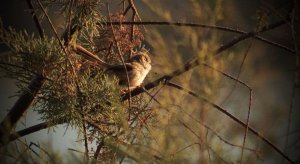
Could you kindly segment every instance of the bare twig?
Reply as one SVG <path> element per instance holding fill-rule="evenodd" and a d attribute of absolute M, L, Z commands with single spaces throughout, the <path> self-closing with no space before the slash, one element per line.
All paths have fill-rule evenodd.
<path fill-rule="evenodd" d="M 293 86 L 292 90 L 290 103 L 289 105 L 288 122 L 286 134 L 286 136 L 284 148 L 284 152 L 286 152 L 288 148 L 289 140 L 289 136 L 290 128 L 292 120 L 292 115 L 295 101 L 296 93 L 296 89 L 298 84 L 299 86 L 299 77 L 300 63 L 299 52 L 296 35 L 295 24 L 297 4 L 298 4 L 297 0 L 294 0 L 294 6 L 291 15 L 291 21 L 290 26 L 292 34 L 292 38 L 294 43 L 294 47 L 296 55 L 295 60 L 295 66 L 296 68 L 294 74 L 294 79 Z M 283 164 L 284 162 L 285 158 L 284 160 L 283 158 Z"/>
<path fill-rule="evenodd" d="M 85 152 L 80 151 L 72 148 L 68 148 L 68 150 L 73 151 L 75 152 L 84 154 Z"/>
<path fill-rule="evenodd" d="M 244 54 L 242 61 L 239 67 L 238 73 L 236 79 L 239 79 L 240 76 L 242 71 L 242 68 L 247 57 L 250 49 L 252 46 L 253 40 L 251 40 L 251 42 L 248 47 L 245 53 Z M 221 104 L 224 104 L 232 94 L 234 91 L 236 87 L 236 85 L 238 81 L 235 81 L 233 85 L 234 85 L 228 94 L 226 95 Z"/>
<path fill-rule="evenodd" d="M 66 123 L 65 121 L 61 121 L 56 123 L 56 124 L 51 123 L 53 122 L 47 121 L 49 122 L 44 122 L 27 128 L 11 134 L 9 136 L 9 142 L 15 140 L 19 138 L 27 135 L 38 131 L 44 129 L 54 126 L 56 126 L 60 124 Z"/>
<path fill-rule="evenodd" d="M 238 37 L 227 44 L 220 47 L 218 49 L 216 52 L 216 54 L 218 54 L 223 51 L 233 46 L 237 43 L 250 37 L 253 37 L 260 33 L 267 31 L 268 31 L 275 28 L 287 23 L 288 21 L 285 19 L 279 21 L 274 23 L 267 26 L 262 27 L 260 30 L 255 30 L 244 34 Z"/>
<path fill-rule="evenodd" d="M 154 81 L 145 85 L 145 89 L 147 89 L 148 90 L 157 86 L 161 83 L 165 83 L 170 80 L 186 72 L 199 65 L 200 63 L 199 58 L 195 57 L 194 60 L 192 60 L 183 65 L 183 67 L 173 71 L 173 72 L 170 73 L 161 77 Z M 261 30 L 257 31 L 257 30 L 246 33 L 222 46 L 219 47 L 215 52 L 215 56 L 219 55 L 222 52 L 230 48 L 239 42 L 254 36 L 258 34 L 259 33 L 273 29 L 286 23 L 286 20 L 283 20 L 276 22 L 268 26 L 262 27 Z M 140 88 L 135 88 L 131 93 L 132 96 L 138 95 L 139 94 L 143 92 L 144 91 Z M 128 93 L 123 95 L 122 100 L 124 100 L 128 99 L 129 94 Z"/>
<path fill-rule="evenodd" d="M 48 152 L 39 145 L 33 142 L 30 142 L 30 146 L 29 144 L 30 150 L 32 145 L 33 145 L 40 149 L 42 151 L 46 154 L 47 154 L 48 157 L 51 157 L 49 153 L 50 152 Z"/>
<path fill-rule="evenodd" d="M 156 21 L 130 22 L 127 21 L 123 22 L 99 22 L 99 24 L 104 25 L 111 24 L 115 26 L 126 25 L 133 25 L 143 26 L 150 25 L 154 26 L 156 25 L 161 26 L 165 25 L 170 26 L 188 27 L 201 28 L 205 28 L 209 29 L 225 31 L 240 34 L 245 34 L 248 32 L 239 29 L 228 27 L 213 25 L 208 25 L 197 23 L 192 23 L 176 22 Z M 292 49 L 288 47 L 272 41 L 265 38 L 261 36 L 255 35 L 254 36 L 250 36 L 252 37 L 268 44 L 284 50 L 290 52 L 290 55 L 295 55 L 295 51 Z"/>
<path fill-rule="evenodd" d="M 104 143 L 103 138 L 98 145 L 96 150 L 94 154 L 94 159 L 97 160 L 101 150 L 104 145 Z"/>
<path fill-rule="evenodd" d="M 69 11 L 66 25 L 67 27 L 67 39 L 65 40 L 70 40 L 70 39 L 71 35 L 70 37 L 71 31 L 71 21 L 72 9 L 74 2 L 74 0 L 71 0 L 69 7 Z"/>
<path fill-rule="evenodd" d="M 152 96 L 143 86 L 142 88 L 146 94 L 150 97 L 151 97 L 150 102 L 152 99 L 160 105 L 162 104 L 154 97 L 156 96 Z"/>
<path fill-rule="evenodd" d="M 23 70 L 24 71 L 30 72 L 32 74 L 37 76 L 41 74 L 36 73 L 34 70 L 30 70 L 29 68 L 25 68 L 25 67 L 9 63 L 3 62 L 0 61 L 0 67 L 3 67 L 3 69 L 8 69 L 5 67 L 12 67 Z M 2 65 L 4 66 L 1 66 Z"/>
<path fill-rule="evenodd" d="M 247 128 L 248 126 L 249 131 L 250 131 L 255 135 L 261 139 L 283 157 L 291 163 L 294 163 L 291 159 L 276 146 L 268 139 L 264 137 L 265 136 L 254 129 L 250 126 L 249 126 L 233 115 L 228 112 L 228 111 L 217 105 L 209 101 L 209 100 L 202 97 L 197 94 L 182 87 L 176 84 L 172 83 L 167 83 L 167 85 L 178 89 L 183 91 L 189 94 L 194 97 L 199 99 L 204 102 L 210 105 L 218 110 L 236 122 L 245 128 Z"/>
<path fill-rule="evenodd" d="M 218 55 L 225 50 L 229 49 L 230 48 L 241 41 L 254 36 L 258 34 L 259 33 L 273 29 L 286 23 L 286 20 L 283 20 L 276 22 L 267 26 L 262 27 L 259 31 L 255 30 L 247 33 L 235 39 L 234 39 L 230 42 L 218 48 L 215 53 L 215 56 Z M 162 77 L 146 85 L 145 86 L 146 89 L 150 89 L 155 87 L 161 83 L 166 83 L 175 77 L 180 75 L 185 72 L 199 65 L 200 63 L 199 58 L 194 58 L 196 59 L 192 60 L 184 65 L 182 69 L 178 69 L 169 74 Z M 295 163 L 278 148 L 272 143 L 255 130 L 249 126 L 249 130 L 264 141 L 266 143 L 270 146 L 277 152 L 285 158 L 291 163 Z M 246 128 L 247 128 L 247 125 L 232 115 L 222 108 L 212 103 L 208 100 L 201 98 L 204 101 L 211 105 L 215 108 L 221 111 L 226 115 L 238 123 Z M 136 89 L 132 91 L 132 95 L 134 96 L 139 94 L 143 92 L 144 91 L 140 89 Z M 126 93 L 125 95 L 123 95 L 122 99 L 125 100 L 129 97 Z M 193 95 L 197 97 L 199 96 L 195 95 Z"/>
<path fill-rule="evenodd" d="M 212 163 L 211 159 L 210 150 L 208 148 L 207 150 L 209 161 L 210 164 Z M 206 135 L 205 140 L 206 138 L 206 144 L 208 142 L 207 138 L 208 140 L 208 128 L 206 131 Z"/>
<path fill-rule="evenodd" d="M 243 139 L 243 142 L 241 154 L 241 158 L 240 160 L 242 164 L 243 162 L 243 157 L 245 145 L 248 132 L 249 129 L 250 115 L 252 103 L 252 89 L 250 89 L 249 100 L 248 111 L 247 115 L 246 126 Z"/>
<path fill-rule="evenodd" d="M 33 17 L 34 22 L 41 38 L 44 38 L 44 32 L 42 27 L 38 19 L 34 10 L 33 4 L 32 4 L 31 0 L 26 0 L 28 6 L 31 11 L 31 14 Z"/>
<path fill-rule="evenodd" d="M 207 125 L 203 123 L 204 122 L 198 120 L 192 115 L 188 113 L 183 110 L 180 111 L 182 112 L 194 121 L 202 126 L 208 130 L 214 135 L 221 141 L 228 145 L 239 148 L 243 149 L 242 148 L 242 146 L 235 144 L 232 143 L 223 138 L 223 137 L 214 130 Z M 258 152 L 259 153 L 257 150 L 251 148 L 245 147 L 243 148 L 246 150 L 254 152 L 259 158 Z"/>
<path fill-rule="evenodd" d="M 38 4 L 42 10 L 45 15 L 47 19 L 49 24 L 50 24 L 51 28 L 53 31 L 57 39 L 58 40 L 61 47 L 66 55 L 68 56 L 67 49 L 66 51 L 65 47 L 62 42 L 59 36 L 58 35 L 58 34 L 50 18 L 45 9 L 41 3 L 40 0 L 37 0 Z"/>
<path fill-rule="evenodd" d="M 196 136 L 200 141 L 201 142 L 196 145 L 199 145 L 200 147 L 203 146 L 204 143 L 205 145 L 208 149 L 213 150 L 210 146 L 202 141 L 200 136 L 192 129 L 183 122 L 179 120 L 179 121 L 181 124 L 182 125 L 188 130 Z M 225 163 L 229 163 L 226 161 L 221 157 L 216 153 L 216 152 L 214 153 L 218 155 L 218 157 Z M 184 148 L 183 150 L 191 146 L 193 145 L 191 145 L 189 146 Z"/>
<path fill-rule="evenodd" d="M 12 129 L 20 118 L 21 118 L 23 114 L 29 107 L 32 103 L 36 95 L 42 86 L 44 84 L 45 80 L 42 75 L 37 75 L 31 82 L 28 87 L 28 90 L 27 90 L 22 94 L 9 112 L 5 117 L 1 123 L 0 126 L 0 145 L 5 143 L 6 141 L 7 143 L 7 137 L 10 133 Z M 39 22 L 37 17 L 34 13 L 34 9 L 32 4 L 30 0 L 26 0 L 27 3 L 30 10 L 32 10 L 31 14 L 33 15 L 34 22 L 39 32 L 41 38 L 45 37 L 44 36 L 40 22 Z"/>
<path fill-rule="evenodd" d="M 29 85 L 28 88 L 20 97 L 6 116 L 3 120 L 0 125 L 0 138 L 1 144 L 3 144 L 8 141 L 8 138 L 7 137 L 10 133 L 12 129 L 20 118 L 21 118 L 23 114 L 29 107 L 32 103 L 36 95 L 44 83 L 45 79 L 44 80 L 43 76 L 39 75 L 40 76 L 36 76 Z"/>
<path fill-rule="evenodd" d="M 83 126 L 84 140 L 85 151 L 85 155 L 87 162 L 89 159 L 89 154 L 88 156 L 89 152 L 88 144 L 87 137 L 87 131 L 86 127 L 85 123 L 86 125 L 85 120 L 84 122 L 83 120 L 82 127 Z M 83 119 L 84 120 L 84 116 L 83 114 L 82 117 Z"/>
<path fill-rule="evenodd" d="M 127 81 L 128 85 L 127 83 L 129 98 L 128 96 L 128 101 L 129 111 L 131 107 L 131 96 L 130 83 L 130 79 L 129 79 L 127 67 L 126 68 L 125 62 L 122 55 L 121 49 L 117 40 L 116 39 L 115 32 L 113 27 L 111 24 L 112 33 L 114 41 L 117 47 L 118 53 L 119 56 L 121 60 L 125 70 L 126 74 Z M 109 17 L 109 19 L 111 22 L 111 18 L 108 3 L 107 5 L 107 9 Z M 130 120 L 130 110 L 128 113 L 128 120 Z"/>

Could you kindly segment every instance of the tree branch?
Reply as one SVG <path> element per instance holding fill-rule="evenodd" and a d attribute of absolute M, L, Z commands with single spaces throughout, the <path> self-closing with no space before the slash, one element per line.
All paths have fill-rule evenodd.
<path fill-rule="evenodd" d="M 255 135 L 261 139 L 267 144 L 271 147 L 283 157 L 291 163 L 295 163 L 284 153 L 275 145 L 268 139 L 263 136 L 264 135 L 260 133 L 253 128 L 247 124 L 243 122 L 239 119 L 233 115 L 228 112 L 228 111 L 208 100 L 191 91 L 184 88 L 176 84 L 168 82 L 167 85 L 171 87 L 176 88 L 183 91 L 196 98 L 208 104 L 221 112 L 245 128 L 247 128 Z"/>
<path fill-rule="evenodd" d="M 10 133 L 12 129 L 20 118 L 21 118 L 24 112 L 29 108 L 33 101 L 36 95 L 42 86 L 45 80 L 43 76 L 39 75 L 40 76 L 36 76 L 29 85 L 28 88 L 28 90 L 24 91 L 24 92 L 20 97 L 6 116 L 3 120 L 0 125 L 0 136 L 1 142 L 0 144 L 7 140 L 7 137 Z"/>
<path fill-rule="evenodd" d="M 5 117 L 1 123 L 0 126 L 0 144 L 6 140 L 12 129 L 20 118 L 21 118 L 23 114 L 29 107 L 32 103 L 36 95 L 42 86 L 45 80 L 42 75 L 37 75 L 31 82 L 28 87 L 28 90 L 24 91 L 24 92 L 19 98 L 13 107 Z M 41 25 L 37 17 L 35 13 L 34 15 L 34 9 L 32 4 L 30 0 L 26 0 L 27 3 L 33 17 L 34 21 L 34 22 L 39 32 L 41 38 L 45 37 Z"/>
<path fill-rule="evenodd" d="M 149 21 L 131 22 L 127 21 L 123 22 L 113 22 L 107 21 L 109 22 L 99 22 L 99 25 L 106 25 L 111 24 L 116 26 L 125 25 L 132 25 L 143 26 L 147 25 L 156 26 L 165 26 L 163 25 L 169 26 L 190 27 L 201 28 L 205 28 L 209 29 L 225 31 L 234 33 L 239 34 L 245 34 L 248 32 L 238 29 L 233 29 L 235 28 L 221 26 L 215 25 L 208 25 L 196 23 L 191 23 L 177 22 L 157 21 Z M 277 47 L 286 51 L 290 52 L 290 55 L 296 55 L 295 51 L 293 49 L 275 42 L 269 40 L 261 36 L 253 35 L 255 36 L 251 36 L 254 38 L 261 41 L 273 46 Z"/>
<path fill-rule="evenodd" d="M 194 59 L 190 61 L 183 65 L 183 67 L 176 70 L 166 75 L 165 75 L 158 79 L 152 82 L 145 85 L 145 89 L 148 90 L 153 88 L 157 86 L 162 83 L 164 83 L 164 84 L 174 78 L 186 72 L 199 65 L 204 63 L 206 61 L 200 62 L 198 57 L 195 57 Z M 287 23 L 287 21 L 286 20 L 283 20 L 276 22 L 267 26 L 262 27 L 261 30 L 257 31 L 252 31 L 244 34 L 221 46 L 215 51 L 214 56 L 217 56 L 224 51 L 232 47 L 236 44 L 242 41 L 254 36 L 258 34 L 275 28 Z M 132 97 L 144 92 L 145 91 L 141 88 L 135 88 L 131 93 Z M 123 95 L 122 96 L 122 100 L 124 100 L 128 99 L 129 94 L 127 93 Z"/>
<path fill-rule="evenodd" d="M 57 125 L 66 123 L 65 121 L 61 121 L 56 123 L 57 124 L 54 124 L 49 121 L 48 122 L 44 122 L 30 127 L 19 131 L 14 133 L 10 134 L 8 142 L 13 141 L 19 138 L 35 132 Z"/>

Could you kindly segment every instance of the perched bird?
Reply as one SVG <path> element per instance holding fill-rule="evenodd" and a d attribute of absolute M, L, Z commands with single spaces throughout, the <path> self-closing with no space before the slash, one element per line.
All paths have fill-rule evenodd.
<path fill-rule="evenodd" d="M 131 57 L 125 64 L 127 71 L 127 75 L 125 69 L 124 64 L 117 65 L 113 65 L 109 66 L 105 72 L 106 73 L 115 75 L 119 80 L 119 84 L 124 86 L 128 86 L 128 80 L 129 78 L 129 89 L 131 90 L 135 88 L 140 86 L 147 75 L 151 69 L 151 60 L 147 52 L 138 52 L 138 53 Z M 127 80 L 127 76 L 128 74 L 128 79 Z"/>
<path fill-rule="evenodd" d="M 151 60 L 148 54 L 148 52 L 144 51 L 139 51 L 126 62 L 124 68 L 124 64 L 120 64 L 114 65 L 107 63 L 99 58 L 98 56 L 92 53 L 83 47 L 79 45 L 75 45 L 75 50 L 77 53 L 84 54 L 84 58 L 85 57 L 90 60 L 95 61 L 96 61 L 99 66 L 103 68 L 104 68 L 104 72 L 109 75 L 115 75 L 119 80 L 119 84 L 124 86 L 128 86 L 128 80 L 129 78 L 129 89 L 131 90 L 141 85 L 143 81 L 151 69 Z M 95 74 L 95 72 L 92 76 L 92 78 Z M 126 73 L 126 69 L 127 71 L 127 75 Z M 127 78 L 128 75 L 128 79 Z"/>

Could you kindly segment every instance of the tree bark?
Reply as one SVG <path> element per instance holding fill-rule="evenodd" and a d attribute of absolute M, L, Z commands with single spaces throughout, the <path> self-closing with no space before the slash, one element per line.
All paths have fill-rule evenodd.
<path fill-rule="evenodd" d="M 7 115 L 5 117 L 1 123 L 0 126 L 0 140 L 1 144 L 6 140 L 7 140 L 9 135 L 11 131 L 15 126 L 17 122 L 22 116 L 32 103 L 35 97 L 35 96 L 42 86 L 45 80 L 43 76 L 39 75 L 32 80 L 28 87 L 28 90 L 24 91 L 24 92 L 19 98 Z"/>

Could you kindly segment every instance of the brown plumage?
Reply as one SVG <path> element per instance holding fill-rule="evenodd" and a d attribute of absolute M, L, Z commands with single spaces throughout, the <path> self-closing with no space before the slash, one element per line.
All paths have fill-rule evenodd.
<path fill-rule="evenodd" d="M 129 86 L 130 90 L 131 90 L 141 85 L 143 81 L 151 69 L 151 60 L 147 53 L 145 52 L 140 52 L 135 55 L 129 59 L 129 61 L 125 63 L 126 68 L 127 70 L 129 81 Z M 123 64 L 119 64 L 121 65 L 115 65 L 108 67 L 108 68 L 105 72 L 105 73 L 110 74 L 112 74 L 118 77 L 120 86 L 121 85 L 128 86 L 126 72 Z"/>

